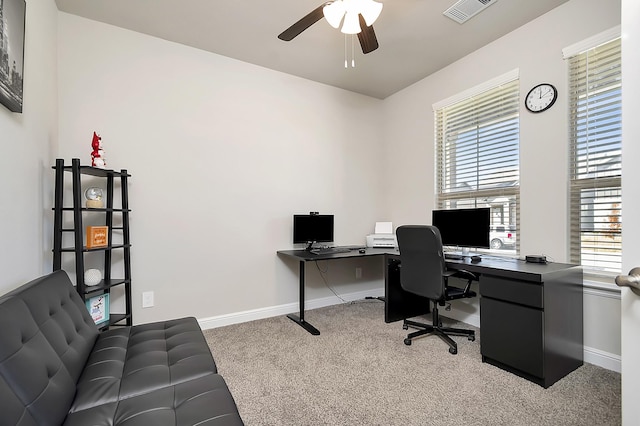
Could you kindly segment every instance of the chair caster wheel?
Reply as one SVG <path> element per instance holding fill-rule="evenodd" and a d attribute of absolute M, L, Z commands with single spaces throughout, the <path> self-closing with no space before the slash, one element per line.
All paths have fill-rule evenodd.
<path fill-rule="evenodd" d="M 404 324 L 403 325 L 403 329 L 406 330 L 408 329 L 408 325 Z"/>
<path fill-rule="evenodd" d="M 453 348 L 449 348 L 449 352 L 454 355 L 457 354 L 457 349 Z"/>
<path fill-rule="evenodd" d="M 475 342 L 475 336 L 470 336 L 469 335 L 468 340 L 473 342 L 474 340 Z"/>
<path fill-rule="evenodd" d="M 406 338 L 404 340 L 404 344 L 408 346 L 410 346 L 412 342 L 410 339 Z"/>

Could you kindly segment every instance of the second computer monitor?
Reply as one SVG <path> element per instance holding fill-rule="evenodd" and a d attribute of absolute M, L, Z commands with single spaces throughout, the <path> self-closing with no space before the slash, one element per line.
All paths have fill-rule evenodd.
<path fill-rule="evenodd" d="M 438 228 L 441 235 L 443 246 L 450 246 L 474 248 L 490 248 L 490 240 L 489 236 L 490 228 L 490 208 L 485 208 L 457 209 L 437 210 L 433 210 L 432 215 L 432 225 Z"/>
<path fill-rule="evenodd" d="M 293 215 L 293 244 L 304 243 L 310 244 L 317 242 L 333 242 L 334 238 L 334 216 L 332 215 L 308 214 L 310 215 Z"/>

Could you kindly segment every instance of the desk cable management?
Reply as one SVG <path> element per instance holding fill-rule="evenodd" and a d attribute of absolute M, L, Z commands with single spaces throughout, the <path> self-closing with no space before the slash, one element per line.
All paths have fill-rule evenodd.
<path fill-rule="evenodd" d="M 383 298 L 371 296 L 366 297 L 362 300 L 357 300 L 347 301 L 342 297 L 329 285 L 327 280 L 325 274 L 327 274 L 329 269 L 327 261 L 327 269 L 323 271 L 319 265 L 320 260 L 315 260 L 314 262 L 326 287 L 338 298 L 344 303 L 355 304 L 359 302 L 374 300 L 377 301 L 383 301 Z"/>

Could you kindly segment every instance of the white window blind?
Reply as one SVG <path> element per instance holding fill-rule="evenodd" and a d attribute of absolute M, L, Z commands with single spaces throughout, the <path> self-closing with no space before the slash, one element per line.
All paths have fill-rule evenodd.
<path fill-rule="evenodd" d="M 465 99 L 435 110 L 437 157 L 437 204 L 440 209 L 454 208 L 491 207 L 491 229 L 497 235 L 491 236 L 493 249 L 510 249 L 517 251 L 517 230 L 519 222 L 519 80 L 513 79 L 497 86 Z M 509 238 L 498 237 L 498 232 L 503 233 L 509 232 Z M 507 243 L 513 247 L 505 247 Z"/>
<path fill-rule="evenodd" d="M 621 212 L 621 148 L 622 126 L 621 103 L 622 90 L 621 75 L 621 42 L 618 38 L 569 57 L 570 153 L 570 261 L 582 264 L 585 270 L 615 273 L 621 272 Z"/>

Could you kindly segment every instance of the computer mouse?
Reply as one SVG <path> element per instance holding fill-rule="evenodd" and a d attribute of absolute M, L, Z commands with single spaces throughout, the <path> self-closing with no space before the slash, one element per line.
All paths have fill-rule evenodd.
<path fill-rule="evenodd" d="M 359 253 L 363 254 L 367 251 L 365 249 L 361 249 L 360 248 Z"/>
<path fill-rule="evenodd" d="M 476 263 L 481 262 L 481 257 L 476 255 L 472 256 L 471 257 L 471 261 L 472 263 Z"/>

